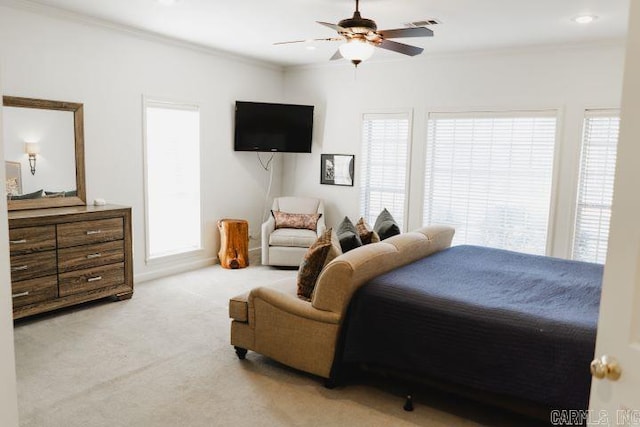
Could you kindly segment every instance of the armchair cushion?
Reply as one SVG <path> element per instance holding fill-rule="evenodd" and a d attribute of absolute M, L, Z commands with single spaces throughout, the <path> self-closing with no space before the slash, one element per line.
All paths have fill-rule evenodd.
<path fill-rule="evenodd" d="M 310 246 L 302 261 L 298 271 L 297 284 L 298 287 L 297 294 L 302 300 L 310 301 L 317 280 L 324 266 L 341 254 L 340 246 L 332 229 L 328 229 Z"/>
<path fill-rule="evenodd" d="M 297 247 L 308 248 L 317 240 L 318 236 L 315 231 L 304 229 L 281 228 L 276 230 L 269 235 L 269 245 L 272 246 Z"/>
<path fill-rule="evenodd" d="M 345 216 L 341 223 L 338 226 L 336 231 L 340 244 L 343 253 L 345 253 L 360 246 L 363 244 L 360 238 L 358 231 L 349 218 Z"/>
<path fill-rule="evenodd" d="M 322 214 L 320 213 L 306 214 L 290 213 L 276 210 L 272 210 L 272 214 L 275 220 L 275 229 L 286 228 L 316 230 L 317 228 L 317 223 Z"/>

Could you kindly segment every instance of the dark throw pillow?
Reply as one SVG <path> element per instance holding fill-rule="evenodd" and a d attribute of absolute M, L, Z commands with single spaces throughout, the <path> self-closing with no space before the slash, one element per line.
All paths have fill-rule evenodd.
<path fill-rule="evenodd" d="M 358 231 L 354 225 L 349 218 L 345 216 L 342 222 L 338 226 L 336 232 L 337 236 L 339 240 L 342 251 L 344 253 L 361 246 L 363 244 L 359 236 Z"/>
<path fill-rule="evenodd" d="M 374 230 L 379 236 L 380 240 L 384 240 L 388 238 L 401 233 L 401 231 L 397 223 L 389 211 L 385 208 L 378 216 L 374 225 Z"/>
<path fill-rule="evenodd" d="M 336 257 L 340 255 L 340 251 L 335 234 L 332 229 L 328 229 L 310 246 L 302 261 L 298 271 L 297 282 L 297 293 L 298 297 L 306 301 L 310 301 L 318 278 L 324 266 Z"/>
<path fill-rule="evenodd" d="M 73 197 L 77 196 L 77 190 L 65 191 L 55 192 L 57 191 L 46 191 L 45 189 L 45 197 Z"/>
<path fill-rule="evenodd" d="M 10 200 L 21 200 L 34 199 L 38 199 L 43 197 L 43 191 L 42 189 L 31 193 L 19 195 L 12 195 L 10 196 Z"/>
<path fill-rule="evenodd" d="M 61 198 L 65 197 L 65 193 L 64 191 L 60 192 L 46 192 L 45 190 L 45 195 L 42 197 L 47 198 Z"/>

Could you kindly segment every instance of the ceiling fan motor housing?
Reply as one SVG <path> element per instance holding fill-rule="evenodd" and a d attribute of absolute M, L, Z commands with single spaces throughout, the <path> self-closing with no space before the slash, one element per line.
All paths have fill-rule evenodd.
<path fill-rule="evenodd" d="M 352 18 L 343 19 L 337 25 L 349 31 L 345 32 L 348 34 L 350 33 L 361 34 L 365 35 L 377 30 L 377 26 L 375 21 L 366 18 L 362 18 L 359 12 L 355 11 Z"/>

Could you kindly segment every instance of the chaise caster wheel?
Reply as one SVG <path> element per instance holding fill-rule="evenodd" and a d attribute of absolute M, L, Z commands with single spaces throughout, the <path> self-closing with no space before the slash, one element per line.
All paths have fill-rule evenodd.
<path fill-rule="evenodd" d="M 235 346 L 234 348 L 238 358 L 241 360 L 244 360 L 246 356 L 247 352 L 247 349 Z"/>
<path fill-rule="evenodd" d="M 403 408 L 405 411 L 409 411 L 409 412 L 414 410 L 412 394 L 408 394 L 406 398 L 405 404 L 404 404 Z"/>
<path fill-rule="evenodd" d="M 337 385 L 335 379 L 330 378 L 326 378 L 324 382 L 324 387 L 328 389 L 334 389 Z"/>

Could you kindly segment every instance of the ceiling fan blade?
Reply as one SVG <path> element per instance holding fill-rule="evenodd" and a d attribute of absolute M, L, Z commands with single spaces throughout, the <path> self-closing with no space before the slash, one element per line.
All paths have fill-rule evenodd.
<path fill-rule="evenodd" d="M 331 60 L 335 60 L 342 59 L 343 57 L 340 52 L 338 49 L 330 59 Z"/>
<path fill-rule="evenodd" d="M 277 42 L 273 43 L 273 45 L 282 45 L 286 44 L 303 43 L 307 41 L 308 40 L 297 40 L 295 41 Z"/>
<path fill-rule="evenodd" d="M 376 32 L 386 39 L 391 38 L 416 37 L 430 37 L 434 35 L 433 31 L 427 28 L 423 27 L 417 27 L 413 28 L 404 28 L 381 30 Z"/>
<path fill-rule="evenodd" d="M 319 21 L 315 21 L 320 24 L 328 27 L 333 29 L 338 32 L 346 31 L 344 29 L 338 25 L 330 23 Z"/>
<path fill-rule="evenodd" d="M 407 55 L 412 56 L 418 55 L 423 52 L 424 48 L 409 45 L 388 40 L 383 40 L 376 46 L 378 47 L 396 52 Z"/>
<path fill-rule="evenodd" d="M 319 41 L 340 41 L 345 40 L 341 37 L 333 37 L 331 38 L 319 38 L 315 39 L 297 40 L 293 41 L 279 42 L 273 43 L 273 45 L 281 45 L 286 44 L 301 43 Z"/>

